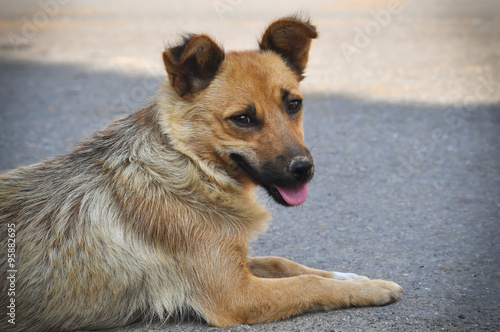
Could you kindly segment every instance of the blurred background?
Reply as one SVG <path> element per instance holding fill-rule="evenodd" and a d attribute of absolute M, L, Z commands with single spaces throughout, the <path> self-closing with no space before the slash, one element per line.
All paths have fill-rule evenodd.
<path fill-rule="evenodd" d="M 257 39 L 271 20 L 293 13 L 301 13 L 312 18 L 320 33 L 320 38 L 314 42 L 308 72 L 309 79 L 304 82 L 304 90 L 314 92 L 340 93 L 366 98 L 394 99 L 434 103 L 461 102 L 464 95 L 474 93 L 479 76 L 494 74 L 496 81 L 500 81 L 499 13 L 500 5 L 494 0 L 469 1 L 465 0 L 419 1 L 415 0 L 397 1 L 379 0 L 321 1 L 317 0 L 303 1 L 216 0 L 206 1 L 151 1 L 3 0 L 0 14 L 1 44 L 2 58 L 60 64 L 82 65 L 93 70 L 116 70 L 124 73 L 164 75 L 160 55 L 165 45 L 175 40 L 180 32 L 203 32 L 214 36 L 227 50 L 255 48 Z M 500 97 L 500 92 L 485 94 L 482 102 L 496 102 Z"/>
<path fill-rule="evenodd" d="M 328 331 L 332 330 L 351 331 L 497 331 L 499 326 L 500 244 L 500 4 L 499 0 L 349 0 L 268 1 L 258 0 L 160 1 L 34 0 L 1 0 L 0 5 L 0 171 L 25 165 L 71 150 L 72 145 L 118 116 L 137 110 L 153 96 L 158 85 L 166 76 L 160 55 L 166 46 L 177 41 L 182 32 L 208 33 L 227 50 L 256 48 L 259 39 L 271 20 L 296 13 L 311 17 L 321 36 L 313 42 L 303 87 L 306 99 L 305 129 L 308 146 L 313 146 L 316 174 L 305 206 L 287 211 L 268 203 L 276 222 L 254 245 L 255 255 L 280 255 L 317 268 L 332 269 L 398 281 L 408 292 L 397 304 L 386 307 L 313 314 L 265 326 L 240 327 L 231 331 Z M 165 328 L 170 331 L 195 331 L 209 327 L 188 321 Z"/>

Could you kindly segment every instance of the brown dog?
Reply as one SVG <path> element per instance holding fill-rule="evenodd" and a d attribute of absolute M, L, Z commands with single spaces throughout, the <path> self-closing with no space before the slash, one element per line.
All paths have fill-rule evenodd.
<path fill-rule="evenodd" d="M 160 89 L 154 101 L 142 110 L 120 119 L 77 146 L 73 153 L 3 174 L 0 178 L 0 224 L 2 237 L 1 276 L 3 282 L 0 305 L 8 313 L 1 316 L 0 330 L 35 331 L 62 331 L 76 329 L 98 329 L 124 325 L 145 316 L 165 319 L 170 315 L 190 311 L 218 327 L 274 321 L 307 311 L 356 306 L 382 305 L 395 301 L 404 290 L 391 281 L 372 280 L 352 274 L 314 270 L 279 257 L 247 258 L 248 242 L 265 228 L 271 216 L 256 200 L 253 190 L 259 184 L 279 203 L 287 206 L 302 204 L 306 197 L 306 184 L 313 175 L 313 160 L 303 142 L 302 99 L 299 86 L 307 61 L 311 40 L 317 37 L 316 28 L 307 21 L 293 17 L 274 21 L 265 32 L 260 43 L 260 50 L 226 53 L 206 35 L 188 35 L 176 46 L 167 49 L 162 55 L 169 79 Z"/>

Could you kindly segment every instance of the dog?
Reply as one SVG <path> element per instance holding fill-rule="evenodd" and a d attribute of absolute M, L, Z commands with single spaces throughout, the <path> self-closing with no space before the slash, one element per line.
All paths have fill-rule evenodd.
<path fill-rule="evenodd" d="M 168 76 L 151 103 L 137 112 L 121 118 L 77 145 L 72 153 L 29 166 L 16 168 L 0 176 L 0 225 L 2 237 L 1 274 L 1 307 L 8 312 L 1 317 L 0 330 L 33 331 L 65 331 L 77 329 L 103 329 L 126 325 L 141 319 L 166 319 L 174 315 L 195 314 L 211 325 L 220 327 L 276 321 L 309 311 L 351 307 L 384 305 L 394 301 L 405 291 L 394 282 L 370 279 L 350 273 L 331 272 L 309 268 L 280 257 L 247 257 L 248 245 L 257 234 L 266 230 L 271 216 L 258 201 L 254 189 L 260 185 L 279 205 L 290 206 L 302 204 L 307 197 L 307 185 L 314 173 L 313 159 L 303 140 L 303 98 L 299 88 L 307 63 L 311 42 L 319 35 L 310 20 L 294 16 L 275 20 L 265 31 L 256 50 L 226 52 L 206 34 L 189 34 L 163 52 L 163 60 Z"/>

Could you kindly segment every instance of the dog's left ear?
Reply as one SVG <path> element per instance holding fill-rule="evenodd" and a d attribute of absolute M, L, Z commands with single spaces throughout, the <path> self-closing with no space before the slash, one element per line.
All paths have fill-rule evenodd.
<path fill-rule="evenodd" d="M 300 79 L 303 79 L 303 74 L 307 63 L 311 41 L 318 36 L 315 25 L 310 24 L 309 20 L 303 20 L 296 17 L 290 17 L 277 20 L 270 25 L 265 32 L 259 45 L 261 50 L 269 50 L 278 53 L 285 61 L 290 68 L 298 75 Z"/>
<path fill-rule="evenodd" d="M 166 49 L 163 53 L 163 59 L 170 83 L 175 90 L 181 97 L 188 98 L 203 90 L 208 86 L 215 76 L 225 56 L 224 52 L 211 38 L 206 35 L 197 35 L 191 34 L 185 36 L 180 44 Z"/>

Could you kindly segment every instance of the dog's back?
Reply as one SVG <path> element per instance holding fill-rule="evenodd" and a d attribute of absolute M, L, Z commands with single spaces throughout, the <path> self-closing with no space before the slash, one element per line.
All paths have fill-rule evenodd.
<path fill-rule="evenodd" d="M 2 330 L 10 326 L 20 331 L 48 331 L 65 330 L 77 327 L 96 328 L 107 326 L 122 325 L 146 308 L 149 301 L 146 291 L 159 280 L 150 280 L 151 272 L 161 269 L 161 264 L 150 260 L 147 253 L 140 252 L 145 249 L 132 246 L 136 239 L 124 228 L 124 206 L 133 206 L 140 198 L 151 204 L 142 212 L 154 214 L 155 205 L 145 195 L 153 195 L 154 188 L 140 189 L 148 184 L 147 168 L 134 167 L 133 157 L 140 157 L 145 164 L 147 156 L 143 150 L 165 149 L 165 145 L 155 144 L 155 133 L 140 122 L 136 115 L 117 121 L 114 125 L 80 145 L 72 154 L 27 167 L 19 168 L 0 176 L 0 225 L 2 234 L 7 234 L 10 227 L 15 241 L 15 255 L 11 272 L 6 275 L 7 257 L 3 254 L 0 259 L 3 286 L 1 296 L 1 307 L 6 308 L 14 298 L 15 326 L 2 319 Z M 169 279 L 175 279 L 168 270 L 163 272 L 164 277 L 158 290 L 169 289 Z M 165 292 L 161 295 L 173 303 L 183 301 L 172 297 L 179 291 Z M 7 275 L 15 276 L 15 282 L 9 282 Z M 7 297 L 11 283 L 16 287 Z M 176 279 L 175 288 L 181 284 Z"/>

